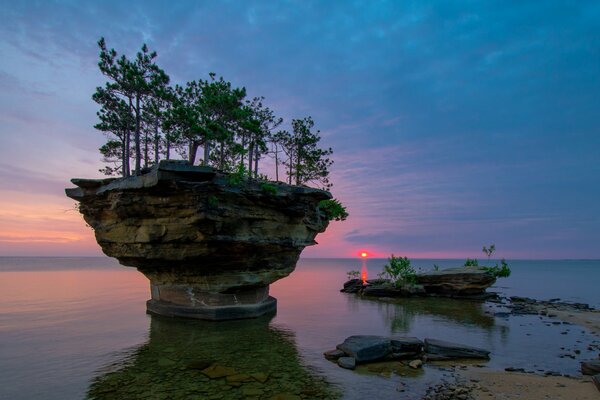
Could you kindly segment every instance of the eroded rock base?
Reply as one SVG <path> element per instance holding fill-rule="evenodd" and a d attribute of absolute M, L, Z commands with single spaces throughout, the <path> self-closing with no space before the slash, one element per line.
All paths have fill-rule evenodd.
<path fill-rule="evenodd" d="M 266 297 L 268 298 L 258 303 L 217 306 L 200 305 L 193 307 L 163 302 L 151 299 L 147 301 L 147 312 L 151 314 L 172 317 L 181 317 L 216 321 L 237 319 L 254 318 L 264 315 L 276 312 L 277 300 L 271 296 Z"/>

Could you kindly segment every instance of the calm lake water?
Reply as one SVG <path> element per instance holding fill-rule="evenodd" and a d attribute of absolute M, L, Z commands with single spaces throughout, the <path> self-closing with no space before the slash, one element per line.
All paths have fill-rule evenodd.
<path fill-rule="evenodd" d="M 271 294 L 278 299 L 277 315 L 251 320 L 223 322 L 183 321 L 145 315 L 145 302 L 149 296 L 148 282 L 143 275 L 108 258 L 0 258 L 0 399 L 163 398 L 227 399 L 268 398 L 279 393 L 294 393 L 306 398 L 329 398 L 362 399 L 366 396 L 381 399 L 414 398 L 448 372 L 439 366 L 429 366 L 416 372 L 395 363 L 360 368 L 354 371 L 343 370 L 321 356 L 349 335 L 364 334 L 428 337 L 454 341 L 486 348 L 493 353 L 484 368 L 497 369 L 513 366 L 540 371 L 550 370 L 577 375 L 580 359 L 597 357 L 586 348 L 597 339 L 583 328 L 571 325 L 557 325 L 537 316 L 496 317 L 493 305 L 477 302 L 442 299 L 406 299 L 393 304 L 363 299 L 339 292 L 348 270 L 361 268 L 361 260 L 323 259 L 302 259 L 293 274 L 271 286 Z M 512 277 L 500 280 L 492 290 L 505 294 L 587 303 L 600 308 L 600 261 L 511 261 Z M 245 375 L 256 374 L 257 378 L 230 383 L 223 379 L 208 380 L 198 369 L 203 363 L 212 361 Z M 442 268 L 461 265 L 457 260 L 413 260 L 413 265 L 430 270 L 435 262 Z M 374 278 L 386 261 L 371 259 L 366 262 L 370 276 Z M 561 348 L 582 350 L 578 360 L 558 357 L 564 352 Z M 409 389 L 402 394 L 395 389 L 402 383 Z"/>

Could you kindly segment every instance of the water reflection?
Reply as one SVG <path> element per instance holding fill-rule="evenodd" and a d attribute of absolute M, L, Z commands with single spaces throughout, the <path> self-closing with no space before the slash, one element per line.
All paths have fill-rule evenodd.
<path fill-rule="evenodd" d="M 374 298 L 354 296 L 348 300 L 352 303 L 356 301 L 374 303 L 385 324 L 389 326 L 392 334 L 408 333 L 417 318 L 424 315 L 442 319 L 465 326 L 472 326 L 481 328 L 485 330 L 492 330 L 496 325 L 495 318 L 487 312 L 484 302 L 440 298 L 414 298 L 381 300 Z M 498 326 L 499 330 L 506 329 L 506 326 Z"/>
<path fill-rule="evenodd" d="M 215 322 L 171 319 L 152 316 L 149 341 L 115 364 L 106 368 L 93 382 L 88 391 L 88 399 L 152 398 L 157 399 L 185 399 L 189 398 L 228 399 L 275 398 L 279 395 L 295 398 L 336 399 L 340 394 L 313 371 L 303 367 L 295 344 L 294 335 L 290 332 L 275 328 L 270 325 L 271 316 L 252 320 Z M 201 371 L 212 363 L 214 375 L 228 375 L 211 379 Z"/>

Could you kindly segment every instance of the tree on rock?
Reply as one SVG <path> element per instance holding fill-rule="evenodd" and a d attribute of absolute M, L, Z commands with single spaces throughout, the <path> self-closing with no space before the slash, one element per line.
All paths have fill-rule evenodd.
<path fill-rule="evenodd" d="M 156 88 L 168 84 L 170 78 L 154 63 L 157 53 L 149 51 L 148 47 L 144 44 L 134 60 L 130 60 L 125 56 L 118 57 L 117 52 L 113 49 L 107 49 L 104 37 L 97 42 L 100 49 L 100 60 L 98 64 L 100 71 L 111 80 L 101 89 L 126 102 L 134 119 L 134 125 L 135 174 L 139 174 L 141 169 L 142 153 L 141 133 L 143 109 Z M 126 149 L 128 154 L 131 149 Z"/>
<path fill-rule="evenodd" d="M 329 181 L 329 168 L 334 162 L 328 158 L 333 152 L 331 148 L 325 149 L 318 148 L 318 144 L 321 138 L 319 129 L 313 132 L 314 122 L 310 116 L 305 118 L 292 120 L 292 133 L 285 131 L 279 132 L 277 136 L 277 140 L 281 145 L 288 158 L 284 163 L 286 165 L 288 173 L 288 183 L 298 185 L 312 182 L 320 184 L 325 188 L 329 188 L 332 186 Z"/>

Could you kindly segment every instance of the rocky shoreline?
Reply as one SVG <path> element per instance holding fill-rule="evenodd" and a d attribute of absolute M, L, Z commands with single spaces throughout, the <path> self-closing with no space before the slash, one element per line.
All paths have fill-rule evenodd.
<path fill-rule="evenodd" d="M 489 370 L 482 364 L 474 363 L 472 357 L 462 356 L 443 358 L 437 358 L 434 349 L 435 340 L 428 338 L 422 341 L 417 338 L 390 338 L 358 335 L 349 337 L 334 350 L 324 353 L 325 357 L 338 364 L 341 368 L 353 369 L 365 363 L 394 360 L 409 368 L 420 369 L 427 366 L 449 371 L 449 378 L 445 378 L 429 387 L 424 395 L 419 395 L 422 400 L 455 400 L 521 398 L 534 400 L 551 398 L 556 399 L 596 399 L 600 390 L 600 341 L 595 340 L 583 345 L 579 340 L 572 348 L 561 348 L 565 352 L 558 357 L 576 359 L 580 360 L 580 375 L 575 376 L 550 370 L 530 370 L 517 365 L 508 367 L 503 370 Z M 566 335 L 576 326 L 586 327 L 596 337 L 600 337 L 600 311 L 586 303 L 567 302 L 560 299 L 540 300 L 518 296 L 507 297 L 492 293 L 487 293 L 480 303 L 487 305 L 491 315 L 498 318 L 506 318 L 538 315 L 546 326 L 564 326 L 564 330 L 559 333 Z M 372 346 L 379 347 L 379 351 L 366 358 L 355 344 L 361 341 Z M 587 360 L 579 358 L 584 354 L 577 349 L 584 345 L 587 353 L 596 352 L 598 358 Z M 520 381 L 519 386 L 529 394 L 523 398 L 511 382 Z M 400 301 L 386 296 L 376 298 L 385 301 Z M 397 390 L 402 393 L 408 388 L 402 383 Z M 469 349 L 469 346 L 451 344 Z M 416 346 L 410 349 L 403 347 L 408 345 Z M 479 357 L 484 360 L 491 353 L 487 352 L 485 357 Z M 364 296 L 365 294 L 358 291 L 353 292 Z"/>

